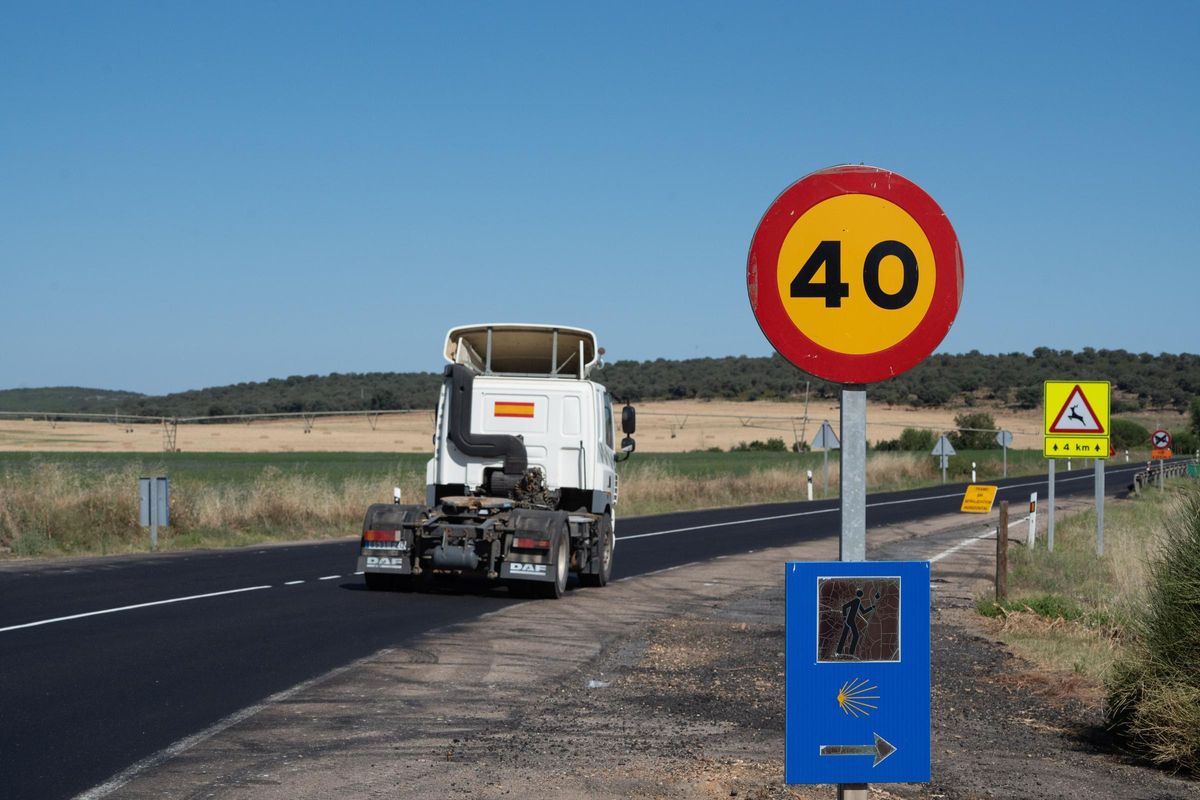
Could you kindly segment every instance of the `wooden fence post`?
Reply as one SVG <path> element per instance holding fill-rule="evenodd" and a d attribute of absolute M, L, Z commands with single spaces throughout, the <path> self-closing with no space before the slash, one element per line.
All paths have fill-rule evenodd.
<path fill-rule="evenodd" d="M 997 543 L 996 556 L 995 592 L 995 598 L 997 602 L 1005 600 L 1007 596 L 1008 537 L 1008 501 L 1001 501 L 999 511 L 999 520 L 996 539 Z"/>

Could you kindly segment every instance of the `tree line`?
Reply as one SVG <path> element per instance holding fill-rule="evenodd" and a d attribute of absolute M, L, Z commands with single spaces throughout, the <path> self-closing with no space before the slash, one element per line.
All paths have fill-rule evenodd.
<path fill-rule="evenodd" d="M 992 405 L 1034 409 L 1042 403 L 1042 382 L 1048 379 L 1109 380 L 1113 385 L 1113 413 L 1149 408 L 1185 409 L 1200 393 L 1200 354 L 1152 354 L 1087 348 L 1077 352 L 1038 347 L 1032 354 L 936 354 L 902 375 L 868 387 L 870 401 L 909 406 Z M 298 376 L 207 388 L 157 396 L 90 390 L 64 391 L 60 389 L 0 391 L 0 409 L 71 412 L 118 409 L 125 414 L 189 417 L 276 413 L 426 409 L 434 407 L 442 381 L 440 373 L 391 373 L 377 372 Z M 840 386 L 808 377 L 779 356 L 738 357 L 613 362 L 592 374 L 622 400 L 638 401 L 673 399 L 773 400 L 830 399 L 837 398 Z M 53 409 L 39 393 L 53 393 Z"/>

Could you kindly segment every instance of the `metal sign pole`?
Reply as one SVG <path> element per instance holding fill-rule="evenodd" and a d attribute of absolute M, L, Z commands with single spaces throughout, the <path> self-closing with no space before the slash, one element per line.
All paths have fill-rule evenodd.
<path fill-rule="evenodd" d="M 829 451 L 827 447 L 823 452 L 823 485 L 822 496 L 827 498 L 829 486 Z"/>
<path fill-rule="evenodd" d="M 1095 496 L 1097 520 L 1097 529 L 1096 552 L 1098 556 L 1104 556 L 1104 504 L 1105 480 L 1104 461 L 1100 459 L 1095 459 Z"/>
<path fill-rule="evenodd" d="M 1049 553 L 1054 551 L 1055 515 L 1055 481 L 1056 459 L 1048 459 L 1048 489 L 1047 510 L 1048 514 L 1047 521 L 1047 545 Z"/>
<path fill-rule="evenodd" d="M 1003 472 L 1002 477 L 1007 479 L 1007 451 L 1008 449 L 1007 444 L 1003 447 Z"/>
<path fill-rule="evenodd" d="M 841 524 L 840 561 L 866 561 L 865 533 L 866 521 L 865 463 L 866 459 L 866 392 L 864 386 L 844 386 L 841 395 L 840 436 L 841 442 L 840 487 Z M 837 800 L 869 800 L 868 784 L 863 783 L 837 785 Z"/>
<path fill-rule="evenodd" d="M 840 475 L 841 497 L 841 528 L 840 561 L 866 561 L 865 535 L 866 501 L 865 483 L 866 439 L 866 395 L 865 386 L 843 386 L 841 397 L 840 425 L 841 429 L 841 464 Z"/>

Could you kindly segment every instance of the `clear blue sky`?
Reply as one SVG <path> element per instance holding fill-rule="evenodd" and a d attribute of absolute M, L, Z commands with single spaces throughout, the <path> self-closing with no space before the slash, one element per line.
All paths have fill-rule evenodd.
<path fill-rule="evenodd" d="M 1200 4 L 592 3 L 9 3 L 0 16 L 0 388 L 75 385 L 156 393 L 298 374 L 440 369 L 442 336 L 450 325 L 480 321 L 542 321 L 596 329 L 612 360 L 769 353 L 745 297 L 745 255 L 766 205 L 793 180 L 833 163 L 864 162 L 898 171 L 921 185 L 942 205 L 958 232 L 965 258 L 965 295 L 942 352 L 1026 352 L 1037 346 L 1197 352 L 1200 342 L 1194 311 L 1200 303 Z"/>

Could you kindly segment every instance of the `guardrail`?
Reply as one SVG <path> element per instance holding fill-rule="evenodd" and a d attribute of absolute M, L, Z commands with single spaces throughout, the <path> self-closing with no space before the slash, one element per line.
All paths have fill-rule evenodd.
<path fill-rule="evenodd" d="M 1200 470 L 1200 462 L 1192 459 L 1183 459 L 1175 461 L 1148 462 L 1146 468 L 1134 474 L 1133 483 L 1128 487 L 1131 492 L 1138 493 L 1141 489 L 1154 483 L 1158 483 L 1161 488 L 1161 483 L 1165 478 L 1195 476 Z"/>

